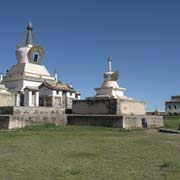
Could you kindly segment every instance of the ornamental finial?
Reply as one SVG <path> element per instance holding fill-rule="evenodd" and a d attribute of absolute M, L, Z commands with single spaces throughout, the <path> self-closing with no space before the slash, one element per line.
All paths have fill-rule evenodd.
<path fill-rule="evenodd" d="M 27 29 L 27 33 L 26 44 L 27 47 L 31 47 L 33 45 L 33 41 L 32 38 L 33 40 L 32 33 L 32 29 L 33 31 L 32 24 L 33 23 L 29 22 L 26 29 Z"/>
<path fill-rule="evenodd" d="M 27 30 L 32 30 L 33 28 L 32 29 L 32 24 L 30 20 L 27 26 Z"/>
<path fill-rule="evenodd" d="M 112 59 L 110 55 L 108 58 L 108 72 L 112 72 Z"/>

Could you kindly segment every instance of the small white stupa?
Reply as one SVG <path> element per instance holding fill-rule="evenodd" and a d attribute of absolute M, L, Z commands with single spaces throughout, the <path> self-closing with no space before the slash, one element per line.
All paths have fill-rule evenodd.
<path fill-rule="evenodd" d="M 108 60 L 108 71 L 104 73 L 104 81 L 101 87 L 99 88 L 95 88 L 96 92 L 96 94 L 95 98 L 112 98 L 125 100 L 129 99 L 130 100 L 133 98 L 129 98 L 125 96 L 124 95 L 125 90 L 126 92 L 126 88 L 123 88 L 119 86 L 117 81 L 119 76 L 119 72 L 117 71 L 112 72 L 112 59 L 109 55 Z"/>
<path fill-rule="evenodd" d="M 141 101 L 138 101 L 132 98 L 130 98 L 124 95 L 124 93 L 126 89 L 119 86 L 117 80 L 118 80 L 119 72 L 117 71 L 112 72 L 112 59 L 110 56 L 108 59 L 108 71 L 104 73 L 104 81 L 101 87 L 99 88 L 95 88 L 96 92 L 96 96 L 89 97 L 84 100 L 78 100 L 73 102 L 72 113 L 77 114 L 106 114 L 127 115 L 145 115 L 146 111 L 145 102 Z"/>

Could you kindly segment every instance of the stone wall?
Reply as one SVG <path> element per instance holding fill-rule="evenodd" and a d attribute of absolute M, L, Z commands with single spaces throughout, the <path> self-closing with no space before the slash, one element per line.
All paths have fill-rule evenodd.
<path fill-rule="evenodd" d="M 147 120 L 148 128 L 163 127 L 163 117 L 161 116 L 148 116 L 122 115 L 121 116 L 117 115 L 81 115 L 73 114 L 67 116 L 67 125 L 79 125 L 84 126 L 82 125 L 89 126 L 102 126 L 120 128 L 130 129 L 135 128 L 143 128 L 142 125 L 142 118 L 146 118 Z"/>
<path fill-rule="evenodd" d="M 0 110 L 0 128 L 6 127 L 5 126 L 5 125 L 9 128 L 7 129 L 21 128 L 26 126 L 27 125 L 38 124 L 53 123 L 59 125 L 65 125 L 66 118 L 65 109 L 60 108 L 48 107 L 1 107 Z"/>
<path fill-rule="evenodd" d="M 41 124 L 52 123 L 58 125 L 65 125 L 66 114 L 65 116 L 65 114 L 55 115 L 48 115 L 48 116 L 44 114 L 40 114 L 42 115 L 37 116 L 39 115 L 11 115 L 9 116 L 8 129 L 22 128 L 29 125 Z M 0 123 L 1 125 L 1 120 Z"/>
<path fill-rule="evenodd" d="M 25 127 L 27 125 L 38 124 L 53 123 L 59 125 L 84 125 L 103 126 L 121 128 L 142 128 L 142 119 L 145 118 L 147 119 L 148 128 L 155 127 L 162 127 L 163 125 L 163 118 L 162 116 L 134 115 L 116 115 L 110 114 L 112 115 L 106 114 L 102 115 L 102 114 L 97 115 L 91 114 L 87 115 L 82 113 L 83 114 L 78 114 L 66 115 L 65 113 L 65 109 L 60 108 L 48 107 L 0 107 L 0 128 L 6 128 L 10 129 L 19 128 Z M 107 110 L 112 108 L 111 107 L 107 108 L 106 106 Z M 110 111 L 106 111 L 107 114 Z M 109 113 L 114 113 L 113 111 Z M 112 104 L 114 105 L 114 101 Z M 114 110 L 114 108 L 111 109 Z"/>
<path fill-rule="evenodd" d="M 73 102 L 72 113 L 75 114 L 113 114 L 120 115 L 124 114 L 131 115 L 144 115 L 146 114 L 146 110 L 145 103 L 143 102 L 135 101 L 131 100 L 127 100 L 109 99 L 105 99 L 101 98 L 103 99 L 96 99 L 82 100 L 78 100 Z"/>
<path fill-rule="evenodd" d="M 140 116 L 136 116 L 130 115 L 128 116 L 123 116 L 123 128 L 127 129 L 136 128 L 142 128 L 142 120 L 140 120 L 144 117 Z"/>
<path fill-rule="evenodd" d="M 146 113 L 146 107 L 144 102 L 137 101 L 131 100 L 116 100 L 118 101 L 117 104 L 117 115 L 125 114 L 128 115 L 145 115 Z"/>
<path fill-rule="evenodd" d="M 0 116 L 0 129 L 8 129 L 9 123 L 9 116 Z"/>
<path fill-rule="evenodd" d="M 14 106 L 16 107 L 11 107 L 9 108 L 13 108 L 13 114 L 30 115 L 39 115 L 43 114 L 48 115 L 60 114 L 65 113 L 65 109 L 64 108 L 48 107 L 28 107 L 18 106 Z"/>
<path fill-rule="evenodd" d="M 142 128 L 142 119 L 145 118 L 147 119 L 147 124 L 148 128 L 161 127 L 165 126 L 164 125 L 163 116 L 157 116 L 151 115 L 153 116 L 147 115 L 143 116 L 131 115 L 124 115 L 123 118 L 123 128 Z"/>
<path fill-rule="evenodd" d="M 123 128 L 123 117 L 121 116 L 105 115 L 92 115 L 86 116 L 88 115 L 68 115 L 67 118 L 67 125 L 71 125 L 88 126 L 97 126 L 114 127 Z"/>
<path fill-rule="evenodd" d="M 163 127 L 164 125 L 164 121 L 163 116 L 158 116 L 155 115 L 151 116 L 146 116 L 146 117 L 148 121 L 148 127 L 152 128 L 155 127 Z"/>
<path fill-rule="evenodd" d="M 73 101 L 72 112 L 74 114 L 116 114 L 117 100 L 115 99 L 93 99 L 89 100 L 81 100 Z"/>
<path fill-rule="evenodd" d="M 0 106 L 13 106 L 15 102 L 14 100 L 14 96 L 12 94 L 8 93 L 0 93 Z"/>
<path fill-rule="evenodd" d="M 2 106 L 4 107 L 0 107 L 0 115 L 12 115 L 14 111 L 14 110 L 13 106 Z"/>

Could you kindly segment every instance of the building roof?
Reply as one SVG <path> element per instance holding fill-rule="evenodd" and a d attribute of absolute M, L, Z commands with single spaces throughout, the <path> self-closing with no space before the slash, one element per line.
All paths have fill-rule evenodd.
<path fill-rule="evenodd" d="M 39 88 L 37 87 L 27 86 L 23 89 L 26 90 L 27 89 L 31 91 L 39 91 Z"/>
<path fill-rule="evenodd" d="M 39 87 L 39 89 L 45 86 L 46 87 L 53 90 L 58 90 L 68 92 L 73 92 L 79 94 L 79 93 L 74 90 L 75 89 L 71 87 L 67 84 L 64 84 L 59 81 L 57 83 L 51 82 L 43 82 Z"/>
<path fill-rule="evenodd" d="M 166 101 L 165 104 L 174 104 L 178 103 L 179 105 L 180 101 Z"/>
<path fill-rule="evenodd" d="M 166 104 L 173 103 L 180 103 L 180 96 L 178 95 L 174 96 L 171 96 L 171 100 L 165 102 Z"/>

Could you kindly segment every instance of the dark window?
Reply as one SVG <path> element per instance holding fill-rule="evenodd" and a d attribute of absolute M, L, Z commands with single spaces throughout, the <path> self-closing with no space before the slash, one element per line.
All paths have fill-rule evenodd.
<path fill-rule="evenodd" d="M 43 97 L 39 97 L 39 106 L 44 106 L 44 98 Z"/>
<path fill-rule="evenodd" d="M 34 56 L 33 60 L 35 60 L 33 61 L 37 63 L 39 58 L 39 54 L 37 53 L 35 53 Z"/>
<path fill-rule="evenodd" d="M 169 104 L 169 109 L 171 109 L 171 106 Z"/>
<path fill-rule="evenodd" d="M 20 106 L 24 106 L 24 94 L 20 94 Z"/>
<path fill-rule="evenodd" d="M 174 109 L 177 109 L 177 107 L 178 106 L 174 105 Z"/>

